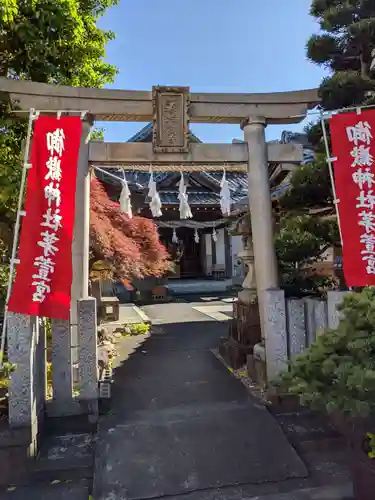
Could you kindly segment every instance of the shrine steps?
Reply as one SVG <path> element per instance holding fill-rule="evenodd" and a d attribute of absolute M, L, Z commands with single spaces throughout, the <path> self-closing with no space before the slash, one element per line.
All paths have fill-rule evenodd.
<path fill-rule="evenodd" d="M 78 417 L 50 418 L 45 420 L 43 427 L 43 432 L 39 434 L 36 456 L 32 456 L 32 451 L 29 444 L 30 434 L 24 429 L 11 430 L 0 432 L 0 459 L 2 463 L 0 469 L 0 500 L 3 498 L 1 492 L 15 492 L 21 489 L 32 486 L 32 491 L 51 486 L 71 488 L 75 485 L 79 485 L 79 489 L 89 490 L 93 477 L 94 449 L 94 438 L 97 426 L 89 423 L 86 416 Z"/>

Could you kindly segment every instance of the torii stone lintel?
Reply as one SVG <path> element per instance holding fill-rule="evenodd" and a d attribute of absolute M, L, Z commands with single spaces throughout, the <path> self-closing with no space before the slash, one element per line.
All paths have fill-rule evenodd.
<path fill-rule="evenodd" d="M 13 80 L 0 77 L 0 95 L 6 96 L 23 110 L 34 108 L 38 110 L 55 111 L 89 111 L 98 121 L 123 121 L 148 122 L 154 120 L 153 92 L 160 87 L 154 87 L 153 91 L 136 91 L 109 89 L 99 89 L 46 84 L 29 81 Z M 239 124 L 248 117 L 254 115 L 264 117 L 269 124 L 298 123 L 302 121 L 306 112 L 319 104 L 319 99 L 317 89 L 269 93 L 189 93 L 189 122 Z M 163 87 L 171 89 L 181 89 L 181 87 Z"/>

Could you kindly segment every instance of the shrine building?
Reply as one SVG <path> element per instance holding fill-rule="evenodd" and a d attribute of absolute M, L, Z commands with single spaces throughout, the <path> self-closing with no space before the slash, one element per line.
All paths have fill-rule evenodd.
<path fill-rule="evenodd" d="M 184 179 L 187 186 L 188 200 L 192 213 L 192 219 L 180 220 L 178 195 L 180 178 L 180 172 L 157 172 L 155 167 L 154 176 L 162 204 L 162 217 L 153 218 L 148 203 L 148 192 L 149 172 L 127 171 L 126 176 L 131 193 L 131 200 L 134 214 L 153 219 L 158 227 L 161 240 L 168 250 L 174 262 L 174 269 L 168 279 L 203 279 L 207 278 L 237 280 L 239 285 L 244 275 L 243 265 L 237 255 L 242 248 L 241 237 L 231 234 L 232 219 L 222 215 L 220 207 L 220 183 L 223 172 L 193 172 L 184 174 Z M 288 186 L 288 180 L 294 165 L 288 164 L 270 163 L 269 168 L 271 194 L 274 204 Z M 233 207 L 247 206 L 247 194 L 248 188 L 247 173 L 232 172 L 228 168 L 226 175 L 229 185 Z M 271 142 L 303 144 L 304 162 L 312 161 L 313 153 L 305 135 L 284 131 L 280 140 Z M 121 191 L 121 183 L 100 172 L 96 172 L 96 176 L 104 184 L 111 199 L 118 201 Z M 150 123 L 128 140 L 128 142 L 152 142 L 152 124 Z M 122 179 L 122 172 L 115 168 L 108 171 Z M 200 139 L 190 132 L 190 142 L 201 143 Z"/>

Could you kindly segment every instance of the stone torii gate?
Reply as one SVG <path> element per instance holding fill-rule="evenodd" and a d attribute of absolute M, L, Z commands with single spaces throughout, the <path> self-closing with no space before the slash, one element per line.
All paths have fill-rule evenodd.
<path fill-rule="evenodd" d="M 234 168 L 247 171 L 257 290 L 259 300 L 264 290 L 278 288 L 278 271 L 275 252 L 268 168 L 269 163 L 299 163 L 302 159 L 302 147 L 292 144 L 267 144 L 265 140 L 265 127 L 269 124 L 288 124 L 302 121 L 307 111 L 317 105 L 319 101 L 316 89 L 299 91 L 257 94 L 190 93 L 188 87 L 155 87 L 150 91 L 137 91 L 76 88 L 0 78 L 0 96 L 4 96 L 26 113 L 32 108 L 43 114 L 53 112 L 72 113 L 87 112 L 80 152 L 77 182 L 75 227 L 73 245 L 73 272 L 71 325 L 56 323 L 53 333 L 56 352 L 53 358 L 54 368 L 54 414 L 59 415 L 80 412 L 97 413 L 95 403 L 98 398 L 98 384 L 96 370 L 95 299 L 88 297 L 89 268 L 89 216 L 90 184 L 89 165 L 94 164 L 103 167 L 125 166 L 148 170 L 151 164 L 156 171 L 174 167 L 182 170 Z M 85 142 L 92 121 L 118 121 L 153 122 L 153 143 L 125 143 Z M 189 123 L 217 123 L 240 124 L 244 134 L 244 143 L 224 144 L 190 144 L 188 139 Z M 22 401 L 11 402 L 10 423 L 16 425 L 32 425 L 31 409 L 35 397 L 29 363 L 27 368 L 16 371 L 11 381 L 10 398 L 18 399 L 16 388 L 29 382 L 30 388 L 26 402 L 24 391 Z M 71 336 L 78 338 L 79 379 L 80 395 L 78 401 L 73 401 L 72 384 Z M 12 325 L 8 343 L 12 343 L 12 332 L 19 331 L 19 326 Z M 20 404 L 30 409 L 20 418 Z M 24 356 L 19 356 L 18 363 L 28 363 Z M 20 379 L 25 373 L 29 373 L 27 382 Z M 76 313 L 79 301 L 83 302 L 80 309 Z M 30 326 L 23 326 L 25 333 Z"/>

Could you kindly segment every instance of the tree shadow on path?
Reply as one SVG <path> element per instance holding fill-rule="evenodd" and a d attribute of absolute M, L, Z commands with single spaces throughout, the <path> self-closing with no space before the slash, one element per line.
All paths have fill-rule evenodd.
<path fill-rule="evenodd" d="M 96 453 L 94 500 L 114 498 L 139 499 L 178 495 L 185 493 L 248 483 L 256 485 L 307 477 L 306 468 L 267 409 L 259 404 L 213 355 L 210 349 L 216 347 L 221 336 L 226 332 L 227 324 L 207 320 L 159 325 L 153 335 L 115 369 L 111 410 L 101 418 Z M 122 355 L 119 345 L 120 360 Z"/>

